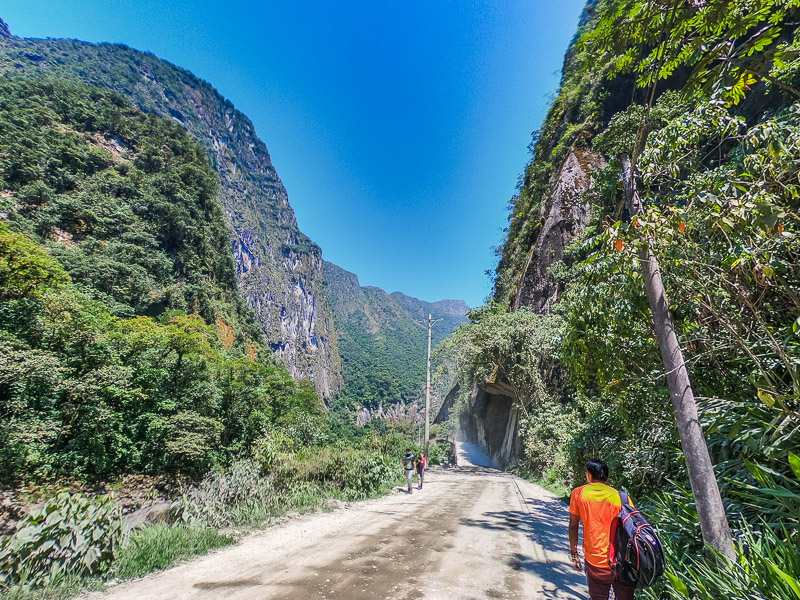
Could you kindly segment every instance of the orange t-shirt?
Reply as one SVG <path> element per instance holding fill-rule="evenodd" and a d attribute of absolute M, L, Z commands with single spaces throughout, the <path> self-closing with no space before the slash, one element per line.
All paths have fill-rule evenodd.
<path fill-rule="evenodd" d="M 569 512 L 581 519 L 583 526 L 583 545 L 585 561 L 596 567 L 608 568 L 608 562 L 610 546 L 610 530 L 613 519 L 618 515 L 621 509 L 621 501 L 618 490 L 604 483 L 589 483 L 573 490 L 570 503 Z M 634 504 L 629 500 L 632 507 Z"/>

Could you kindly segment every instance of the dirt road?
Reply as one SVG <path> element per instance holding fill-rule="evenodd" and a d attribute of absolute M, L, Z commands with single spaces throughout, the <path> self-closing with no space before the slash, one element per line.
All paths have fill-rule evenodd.
<path fill-rule="evenodd" d="M 479 466 L 462 466 L 457 469 L 428 472 L 423 491 L 400 492 L 375 500 L 351 504 L 340 510 L 306 516 L 250 536 L 233 548 L 226 549 L 140 580 L 120 585 L 104 594 L 89 595 L 93 600 L 124 599 L 246 599 L 329 600 L 519 598 L 561 600 L 585 598 L 585 580 L 570 567 L 566 534 L 567 510 L 560 500 L 544 489 L 502 472 Z M 462 449 L 460 463 L 466 465 L 471 451 Z"/>

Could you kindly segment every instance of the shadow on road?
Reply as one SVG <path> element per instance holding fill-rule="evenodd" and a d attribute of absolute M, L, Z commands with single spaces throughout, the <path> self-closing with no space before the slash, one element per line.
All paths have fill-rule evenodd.
<path fill-rule="evenodd" d="M 524 533 L 545 550 L 551 552 L 565 552 L 565 538 L 566 526 L 563 515 L 563 504 L 559 507 L 540 507 L 532 516 L 524 511 L 501 511 L 484 513 L 485 518 L 477 519 L 463 518 L 460 523 L 467 526 L 480 527 L 489 530 L 516 530 Z M 531 499 L 529 502 L 538 502 Z"/>
<path fill-rule="evenodd" d="M 464 518 L 459 521 L 463 525 L 492 531 L 513 530 L 522 532 L 547 553 L 562 553 L 566 551 L 567 509 L 558 498 L 547 499 L 525 498 L 527 510 L 494 511 L 483 513 L 482 518 Z M 534 573 L 547 583 L 540 597 L 544 600 L 562 600 L 569 597 L 578 598 L 585 598 L 585 581 L 583 576 L 575 571 L 570 564 L 560 561 L 539 560 L 517 553 L 510 556 L 508 563 L 514 570 L 524 570 Z"/>
<path fill-rule="evenodd" d="M 570 594 L 577 598 L 584 598 L 586 585 L 583 576 L 575 571 L 571 566 L 563 563 L 554 563 L 537 561 L 515 552 L 508 561 L 508 565 L 515 570 L 524 570 L 534 573 L 546 582 L 538 598 L 542 600 L 563 600 Z"/>
<path fill-rule="evenodd" d="M 205 590 L 214 590 L 228 588 L 232 588 L 255 587 L 263 585 L 262 579 L 250 578 L 248 579 L 238 579 L 215 582 L 199 582 L 193 585 L 195 588 Z"/>

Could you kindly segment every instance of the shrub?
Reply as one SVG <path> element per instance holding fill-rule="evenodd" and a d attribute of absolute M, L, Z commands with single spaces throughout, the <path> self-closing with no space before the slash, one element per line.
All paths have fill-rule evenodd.
<path fill-rule="evenodd" d="M 531 407 L 530 413 L 522 419 L 520 429 L 524 451 L 526 466 L 534 475 L 541 477 L 548 471 L 554 468 L 565 477 L 567 473 L 567 461 L 565 449 L 576 424 L 577 416 L 571 408 L 560 403 L 552 401 L 546 401 L 540 405 Z"/>
<path fill-rule="evenodd" d="M 296 479 L 306 479 L 323 487 L 341 492 L 345 499 L 352 500 L 369 497 L 383 488 L 393 485 L 400 469 L 391 457 L 376 451 L 348 448 L 336 448 L 329 447 L 316 451 L 311 451 L 296 457 L 292 465 Z"/>
<path fill-rule="evenodd" d="M 429 445 L 428 458 L 428 465 L 440 465 L 451 461 L 451 446 L 449 441 L 444 440 L 431 441 Z"/>
<path fill-rule="evenodd" d="M 221 527 L 244 524 L 262 521 L 270 516 L 277 509 L 277 499 L 272 480 L 261 475 L 261 469 L 256 462 L 249 460 L 242 460 L 233 463 L 229 468 L 216 468 L 209 473 L 198 486 L 183 496 L 181 502 L 183 520 L 211 527 Z"/>
<path fill-rule="evenodd" d="M 331 437 L 326 417 L 321 415 L 307 413 L 299 410 L 294 410 L 280 420 L 280 424 L 283 434 L 297 443 L 302 446 L 320 446 L 330 442 Z"/>
<path fill-rule="evenodd" d="M 267 474 L 279 471 L 286 461 L 286 455 L 291 452 L 295 445 L 295 441 L 282 433 L 273 431 L 258 439 L 254 444 L 252 455 L 254 460 L 260 466 L 262 473 Z"/>
<path fill-rule="evenodd" d="M 739 522 L 740 529 L 735 536 L 734 545 L 737 556 L 736 564 L 729 564 L 723 559 L 709 560 L 705 555 L 698 534 L 696 509 L 688 490 L 679 488 L 662 492 L 647 509 L 654 522 L 660 524 L 661 536 L 668 560 L 667 577 L 660 586 L 647 590 L 646 595 L 651 598 L 715 600 L 719 598 L 733 599 L 796 600 L 800 595 L 800 550 L 795 520 L 791 528 L 771 526 L 763 520 L 752 524 Z M 764 520 L 773 517 L 778 511 L 767 502 L 761 507 Z"/>
<path fill-rule="evenodd" d="M 84 576 L 105 572 L 111 564 L 116 549 L 122 538 L 122 526 L 119 507 L 107 496 L 93 498 L 80 494 L 71 494 L 64 492 L 48 502 L 40 509 L 35 510 L 21 521 L 15 534 L 3 538 L 0 542 L 0 585 L 16 584 L 33 587 L 45 585 L 68 574 Z"/>

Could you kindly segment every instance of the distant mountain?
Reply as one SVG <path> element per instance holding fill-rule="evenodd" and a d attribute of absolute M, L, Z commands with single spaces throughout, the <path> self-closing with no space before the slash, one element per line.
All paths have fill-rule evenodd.
<path fill-rule="evenodd" d="M 221 183 L 220 198 L 231 239 L 231 250 L 241 291 L 252 308 L 270 346 L 284 361 L 295 378 L 308 377 L 314 381 L 320 395 L 329 396 L 341 386 L 340 362 L 336 345 L 331 312 L 324 290 L 321 249 L 299 230 L 284 187 L 273 166 L 265 144 L 258 138 L 252 122 L 210 85 L 189 72 L 149 54 L 116 44 L 94 44 L 75 40 L 25 39 L 13 36 L 5 22 L 0 19 L 0 75 L 5 78 L 20 79 L 69 80 L 115 91 L 143 110 L 165 117 L 180 125 L 205 148 Z"/>
<path fill-rule="evenodd" d="M 325 260 L 324 267 L 328 290 L 328 300 L 333 311 L 334 324 L 338 337 L 338 346 L 342 361 L 344 388 L 341 397 L 345 403 L 372 408 L 388 403 L 413 401 L 424 392 L 426 368 L 427 340 L 427 326 L 422 322 L 430 314 L 435 318 L 442 318 L 432 328 L 432 342 L 434 346 L 449 335 L 460 325 L 468 321 L 465 315 L 469 308 L 463 300 L 446 300 L 430 303 L 396 292 L 390 294 L 379 288 L 370 286 L 361 287 L 357 275 Z"/>

